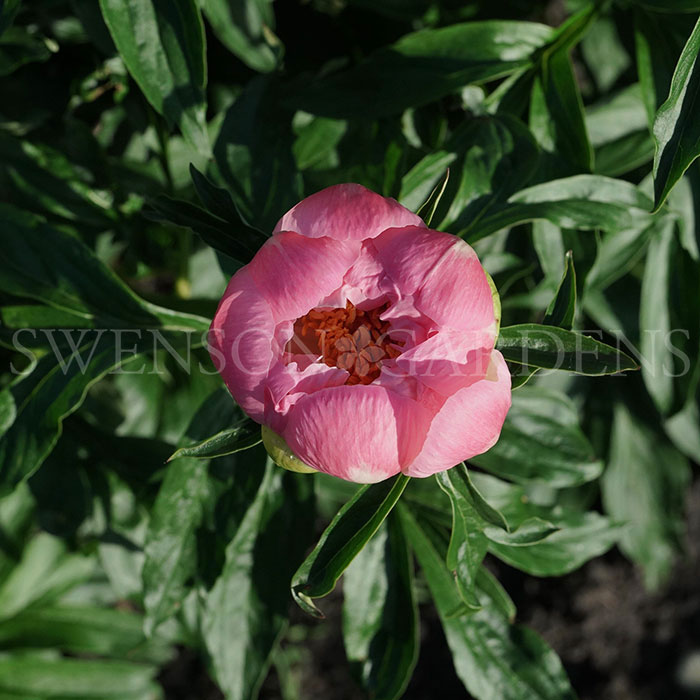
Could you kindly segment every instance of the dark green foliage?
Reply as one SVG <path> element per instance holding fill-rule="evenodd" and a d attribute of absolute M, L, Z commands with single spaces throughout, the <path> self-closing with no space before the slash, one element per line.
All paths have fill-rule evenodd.
<path fill-rule="evenodd" d="M 684 496 L 700 452 L 700 6 L 698 0 L 575 0 L 557 27 L 546 2 L 179 0 L 0 0 L 0 645 L 0 699 L 152 700 L 165 697 L 158 675 L 182 647 L 197 655 L 228 700 L 253 700 L 274 665 L 283 700 L 303 697 L 296 685 L 298 626 L 288 627 L 293 600 L 312 616 L 323 617 L 313 601 L 329 594 L 344 574 L 343 634 L 348 665 L 369 699 L 398 700 L 405 692 L 421 653 L 419 604 L 433 602 L 460 680 L 476 700 L 568 700 L 576 697 L 560 660 L 542 638 L 515 621 L 515 604 L 485 564 L 490 556 L 531 576 L 563 576 L 615 546 L 640 567 L 650 589 L 667 581 L 684 535 Z M 498 345 L 512 372 L 513 404 L 499 440 L 488 452 L 431 479 L 396 478 L 361 488 L 331 478 L 288 473 L 273 465 L 260 444 L 260 428 L 232 401 L 202 345 L 228 278 L 255 255 L 283 213 L 305 196 L 338 182 L 358 182 L 417 211 L 431 227 L 461 236 L 474 247 L 501 294 L 502 316 Z"/>

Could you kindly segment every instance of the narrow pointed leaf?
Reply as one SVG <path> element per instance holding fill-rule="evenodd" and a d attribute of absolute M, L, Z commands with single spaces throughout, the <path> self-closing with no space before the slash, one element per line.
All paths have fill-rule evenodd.
<path fill-rule="evenodd" d="M 296 564 L 302 557 L 311 540 L 315 515 L 313 483 L 309 478 L 279 469 L 268 459 L 257 493 L 245 512 L 233 538 L 226 547 L 223 568 L 214 585 L 205 595 L 201 624 L 202 633 L 212 664 L 215 679 L 229 700 L 246 700 L 256 696 L 268 670 L 273 650 L 287 624 L 289 609 L 289 580 Z"/>
<path fill-rule="evenodd" d="M 470 615 L 453 616 L 449 614 L 456 604 L 458 596 L 452 577 L 444 562 L 444 547 L 427 534 L 406 508 L 400 507 L 400 513 L 409 539 L 425 576 L 440 617 L 457 673 L 471 695 L 480 700 L 574 700 L 575 696 L 559 659 L 540 637 L 528 628 L 518 625 L 511 625 L 501 612 L 502 600 L 497 603 L 488 598 L 488 589 L 480 591 L 484 601 L 483 609 Z"/>
<path fill-rule="evenodd" d="M 199 9 L 195 0 L 172 0 L 166 3 L 155 0 L 100 0 L 100 6 L 105 21 L 121 57 L 135 80 L 154 109 L 180 128 L 185 138 L 202 154 L 209 154 L 211 150 L 206 126 L 206 98 L 205 91 L 207 79 L 204 29 Z"/>
<path fill-rule="evenodd" d="M 305 612 L 317 617 L 323 616 L 311 599 L 325 596 L 333 590 L 337 581 L 350 563 L 372 537 L 399 499 L 409 480 L 406 476 L 400 475 L 395 478 L 361 488 L 338 512 L 321 537 L 317 545 L 293 576 L 291 584 L 293 598 Z"/>
<path fill-rule="evenodd" d="M 638 369 L 638 364 L 630 357 L 622 351 L 583 334 L 555 327 L 535 324 L 521 324 L 501 328 L 498 340 L 497 347 L 509 362 L 545 369 L 557 369 L 587 375 L 603 375 Z"/>
<path fill-rule="evenodd" d="M 344 605 L 343 610 L 343 636 L 348 660 L 354 665 L 365 689 L 375 700 L 394 700 L 400 698 L 409 681 L 418 656 L 418 613 L 414 591 L 412 561 L 401 521 L 391 513 L 385 524 L 360 552 L 345 573 L 343 584 Z"/>
<path fill-rule="evenodd" d="M 575 319 L 577 294 L 576 285 L 576 275 L 574 267 L 572 251 L 568 251 L 566 255 L 565 270 L 554 298 L 548 307 L 543 320 L 543 324 L 563 328 L 567 330 L 571 330 Z"/>
<path fill-rule="evenodd" d="M 667 100 L 658 110 L 654 124 L 653 132 L 656 145 L 656 153 L 654 161 L 654 175 L 655 211 L 660 208 L 671 190 L 691 164 L 700 154 L 700 125 L 696 116 L 700 108 L 700 59 L 698 55 L 700 51 L 700 21 L 699 19 L 682 52 L 672 79 L 670 92 Z"/>

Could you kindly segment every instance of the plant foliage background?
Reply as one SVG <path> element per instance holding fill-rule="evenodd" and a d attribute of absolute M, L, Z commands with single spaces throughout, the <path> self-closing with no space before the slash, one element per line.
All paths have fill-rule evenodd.
<path fill-rule="evenodd" d="M 305 698 L 300 682 L 310 646 L 327 629 L 296 611 L 292 597 L 310 614 L 338 606 L 338 595 L 323 602 L 344 570 L 342 628 L 345 652 L 319 674 L 341 679 L 325 693 L 348 698 L 347 667 L 362 698 L 423 697 L 408 684 L 415 670 L 479 700 L 575 698 L 566 671 L 547 641 L 520 623 L 514 603 L 493 572 L 518 570 L 531 577 L 562 577 L 615 546 L 640 569 L 650 590 L 664 585 L 680 552 L 692 465 L 700 459 L 700 253 L 700 59 L 699 1 L 683 0 L 457 2 L 450 0 L 0 0 L 0 337 L 3 359 L 0 407 L 0 699 L 103 698 L 217 697 L 214 683 L 229 700 L 264 697 Z M 489 453 L 432 480 L 395 480 L 362 490 L 335 479 L 288 474 L 268 463 L 255 431 L 222 387 L 202 342 L 228 276 L 252 257 L 280 215 L 305 195 L 347 180 L 361 183 L 412 208 L 473 244 L 502 294 L 504 328 L 499 342 L 520 384 L 501 440 Z M 525 367 L 521 351 L 534 322 L 559 335 L 569 371 L 531 375 L 554 364 L 554 347 L 531 348 Z M 642 372 L 597 378 L 614 361 L 633 368 L 637 360 Z M 613 347 L 620 343 L 626 355 L 569 332 L 574 327 Z M 589 351 L 582 367 L 572 364 L 576 342 Z"/>

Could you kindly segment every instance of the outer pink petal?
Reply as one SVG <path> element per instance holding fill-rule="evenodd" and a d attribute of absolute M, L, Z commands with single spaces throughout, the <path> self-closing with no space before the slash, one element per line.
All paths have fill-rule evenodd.
<path fill-rule="evenodd" d="M 379 250 L 379 257 L 388 274 L 404 295 L 414 295 L 416 306 L 438 324 L 469 331 L 491 328 L 495 336 L 493 300 L 490 285 L 476 254 L 468 244 L 453 235 L 425 229 L 406 228 L 386 232 L 372 243 Z"/>
<path fill-rule="evenodd" d="M 492 366 L 486 378 L 460 390 L 446 400 L 442 408 L 432 421 L 421 452 L 411 465 L 403 470 L 408 476 L 425 477 L 452 467 L 462 461 L 487 451 L 498 440 L 504 420 L 511 404 L 511 378 L 505 361 L 497 350 L 492 355 Z"/>
<path fill-rule="evenodd" d="M 346 273 L 356 260 L 360 250 L 359 243 L 339 241 L 327 237 L 310 239 L 293 232 L 282 232 L 266 241 L 247 267 L 252 279 L 270 306 L 275 321 L 293 320 L 303 315 L 340 286 Z"/>
<path fill-rule="evenodd" d="M 423 442 L 430 415 L 418 402 L 398 396 L 381 386 L 364 385 L 327 388 L 302 399 L 290 410 L 288 424 L 282 434 L 292 450 L 302 461 L 319 470 L 347 480 L 362 483 L 375 483 L 396 474 L 413 460 Z"/>
<path fill-rule="evenodd" d="M 426 227 L 419 217 L 392 199 L 383 197 L 358 184 L 341 184 L 329 187 L 306 198 L 296 205 L 280 219 L 273 232 L 294 231 L 311 238 L 326 236 L 340 240 L 362 240 L 375 237 L 388 228 L 410 225 Z"/>
<path fill-rule="evenodd" d="M 264 413 L 264 383 L 276 355 L 274 336 L 275 324 L 270 307 L 257 288 L 245 266 L 232 277 L 216 312 L 209 331 L 209 350 L 215 365 L 237 403 L 255 420 L 262 422 Z"/>

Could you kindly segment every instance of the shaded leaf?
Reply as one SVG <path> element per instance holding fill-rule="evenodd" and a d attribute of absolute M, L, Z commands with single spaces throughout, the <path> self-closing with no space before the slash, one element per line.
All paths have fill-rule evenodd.
<path fill-rule="evenodd" d="M 578 175 L 533 186 L 512 195 L 504 208 L 483 218 L 473 230 L 469 229 L 459 233 L 472 242 L 503 228 L 544 218 L 562 228 L 589 230 L 621 230 L 635 224 L 650 223 L 649 211 L 652 206 L 651 201 L 634 185 L 623 181 L 596 175 Z"/>
<path fill-rule="evenodd" d="M 483 590 L 484 609 L 469 615 L 456 617 L 450 614 L 458 603 L 458 595 L 451 575 L 444 563 L 444 545 L 428 535 L 406 509 L 400 506 L 399 511 L 409 539 L 425 576 L 437 609 L 451 651 L 456 672 L 471 695 L 480 700 L 532 700 L 536 699 L 573 700 L 575 696 L 558 657 L 534 632 L 520 625 L 511 625 L 501 613 L 502 601 L 497 604 L 487 597 L 489 589 Z"/>
<path fill-rule="evenodd" d="M 230 189 L 236 206 L 245 223 L 269 235 L 280 217 L 301 199 L 301 181 L 292 151 L 291 115 L 280 107 L 277 83 L 269 78 L 259 77 L 250 82 L 226 113 L 214 149 L 215 160 L 221 175 Z"/>
<path fill-rule="evenodd" d="M 360 488 L 356 493 L 339 511 L 324 532 L 316 546 L 293 576 L 291 585 L 293 598 L 305 612 L 317 617 L 323 616 L 311 599 L 322 597 L 331 592 L 340 576 L 374 534 L 399 499 L 409 480 L 406 476 L 400 475 L 395 478 Z"/>
<path fill-rule="evenodd" d="M 653 133 L 656 145 L 656 152 L 653 171 L 654 177 L 655 210 L 659 209 L 674 186 L 691 164 L 700 154 L 700 129 L 696 116 L 698 111 L 700 88 L 700 21 L 699 19 L 682 52 L 672 79 L 668 98 L 658 110 L 654 124 Z"/>
<path fill-rule="evenodd" d="M 226 549 L 223 570 L 207 596 L 202 616 L 202 632 L 212 663 L 216 679 L 229 700 L 245 700 L 256 695 L 267 672 L 271 652 L 287 622 L 289 598 L 288 582 L 296 564 L 302 557 L 313 533 L 314 509 L 313 482 L 307 477 L 281 470 L 268 460 L 261 485 Z"/>
<path fill-rule="evenodd" d="M 204 29 L 199 10 L 194 0 L 173 0 L 167 3 L 156 0 L 99 0 L 102 14 L 121 57 L 135 80 L 154 109 L 180 128 L 184 136 L 196 150 L 204 154 L 211 152 L 206 122 L 206 100 L 205 89 L 207 80 Z"/>
<path fill-rule="evenodd" d="M 418 612 L 413 589 L 413 570 L 411 558 L 401 522 L 391 513 L 385 524 L 360 552 L 345 573 L 343 584 L 344 605 L 343 610 L 343 637 L 348 660 L 356 666 L 364 688 L 376 700 L 392 700 L 400 698 L 411 677 L 419 652 Z"/>
<path fill-rule="evenodd" d="M 567 251 L 565 258 L 565 269 L 555 296 L 547 309 L 543 320 L 543 324 L 571 330 L 573 326 L 576 313 L 576 301 L 577 297 L 576 278 L 572 251 Z"/>
<path fill-rule="evenodd" d="M 205 501 L 210 493 L 208 478 L 208 462 L 194 458 L 180 459 L 168 468 L 154 504 L 149 522 L 144 550 L 145 558 L 142 574 L 146 617 L 144 628 L 147 634 L 151 634 L 160 623 L 170 617 L 182 603 L 188 591 L 186 584 L 193 574 L 196 566 L 196 545 L 195 532 L 201 521 Z M 227 391 L 221 388 L 210 395 L 203 403 L 193 418 L 181 442 L 185 446 L 218 427 L 229 425 L 235 420 L 239 412 Z"/>
<path fill-rule="evenodd" d="M 281 51 L 281 43 L 273 33 L 275 21 L 271 0 L 199 0 L 202 9 L 220 41 L 252 69 L 264 72 L 269 72 L 275 70 Z"/>
<path fill-rule="evenodd" d="M 142 627 L 142 617 L 136 614 L 116 609 L 61 604 L 26 609 L 12 619 L 4 621 L 0 628 L 0 648 L 12 650 L 39 648 L 56 648 L 74 654 L 90 654 L 118 658 L 127 658 L 132 661 L 162 664 L 169 660 L 171 652 L 163 640 L 156 639 L 148 641 L 144 638 Z"/>
<path fill-rule="evenodd" d="M 318 115 L 338 118 L 375 117 L 397 114 L 408 108 L 425 104 L 457 90 L 464 85 L 483 82 L 505 76 L 531 64 L 533 54 L 551 38 L 552 29 L 533 22 L 492 21 L 457 24 L 439 29 L 426 29 L 406 35 L 389 47 L 379 50 L 352 69 L 321 78 L 288 99 L 295 107 Z"/>
<path fill-rule="evenodd" d="M 207 319 L 158 307 L 141 299 L 135 294 L 77 238 L 61 229 L 50 227 L 41 218 L 0 203 L 0 215 L 3 221 L 3 244 L 0 248 L 0 290 L 15 296 L 35 299 L 51 306 L 77 315 L 103 328 L 116 329 L 161 328 L 171 330 L 178 329 L 205 332 L 209 324 Z"/>
<path fill-rule="evenodd" d="M 684 496 L 690 477 L 689 465 L 684 457 L 664 440 L 655 434 L 654 430 L 634 416 L 623 403 L 615 403 L 609 464 L 602 480 L 602 496 L 606 511 L 625 527 L 622 532 L 620 546 L 625 553 L 644 567 L 645 579 L 649 586 L 658 586 L 670 572 L 683 527 Z"/>
<path fill-rule="evenodd" d="M 108 661 L 69 659 L 50 659 L 33 656 L 18 656 L 0 657 L 0 692 L 35 698 L 64 698 L 92 700 L 105 700 L 112 697 L 121 700 L 145 700 L 159 695 L 156 685 L 152 681 L 157 669 L 152 667 L 120 661 Z"/>
<path fill-rule="evenodd" d="M 592 447 L 580 429 L 576 409 L 567 395 L 543 389 L 529 387 L 512 395 L 512 406 L 506 418 L 499 441 L 487 452 L 472 458 L 470 462 L 493 473 L 520 483 L 536 482 L 559 488 L 578 485 L 597 478 L 602 472 L 603 465 L 596 458 Z"/>

